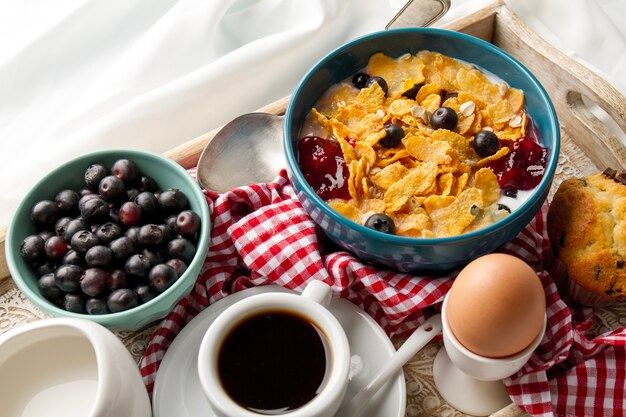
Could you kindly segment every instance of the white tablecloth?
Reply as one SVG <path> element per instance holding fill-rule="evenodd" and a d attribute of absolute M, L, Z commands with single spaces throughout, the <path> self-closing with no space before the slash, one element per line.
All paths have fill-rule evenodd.
<path fill-rule="evenodd" d="M 32 185 L 47 172 L 67 159 L 89 151 L 112 147 L 133 147 L 161 152 L 195 137 L 236 117 L 289 94 L 310 66 L 332 49 L 355 37 L 381 29 L 403 4 L 402 0 L 157 0 L 0 0 L 0 225 L 8 223 L 19 200 Z M 511 0 L 507 3 L 533 29 L 556 46 L 595 69 L 624 93 L 626 69 L 626 0 Z M 481 0 L 455 0 L 446 21 L 483 7 L 488 2 Z"/>

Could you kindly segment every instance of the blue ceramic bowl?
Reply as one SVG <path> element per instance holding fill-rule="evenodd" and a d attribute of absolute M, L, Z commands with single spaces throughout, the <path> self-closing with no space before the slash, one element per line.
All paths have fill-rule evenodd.
<path fill-rule="evenodd" d="M 467 35 L 444 30 L 425 28 L 410 28 L 379 32 L 365 36 L 340 47 L 326 56 L 306 74 L 292 96 L 286 112 L 284 135 L 284 146 L 290 179 L 299 199 L 308 213 L 321 227 L 330 239 L 362 260 L 405 272 L 424 271 L 445 271 L 462 265 L 482 255 L 491 252 L 517 235 L 534 217 L 547 197 L 558 160 L 560 138 L 557 116 L 548 95 L 535 77 L 520 63 L 505 52 L 489 43 Z M 378 51 L 397 58 L 406 53 L 415 54 L 421 50 L 431 50 L 473 64 L 498 76 L 511 86 L 524 91 L 527 109 L 541 133 L 541 145 L 547 148 L 549 153 L 546 170 L 543 178 L 528 200 L 510 215 L 498 222 L 482 229 L 454 237 L 436 238 L 413 238 L 384 234 L 354 223 L 333 210 L 320 198 L 306 181 L 298 166 L 297 143 L 305 117 L 323 93 L 331 86 L 351 76 L 367 66 L 370 56 Z"/>
<path fill-rule="evenodd" d="M 137 330 L 164 316 L 171 311 L 177 302 L 191 290 L 201 269 L 208 249 L 211 226 L 207 203 L 203 193 L 194 179 L 178 164 L 160 155 L 154 153 L 129 149 L 110 149 L 80 156 L 60 166 L 41 179 L 24 197 L 17 208 L 8 229 L 5 248 L 7 263 L 14 282 L 30 301 L 48 314 L 59 317 L 67 317 L 88 319 L 112 329 L 121 330 Z M 36 229 L 30 219 L 30 212 L 35 203 L 44 199 L 54 200 L 56 193 L 67 188 L 78 190 L 84 187 L 84 171 L 91 163 L 101 163 L 109 168 L 117 159 L 126 158 L 134 160 L 141 172 L 154 178 L 161 189 L 174 188 L 180 189 L 188 199 L 190 208 L 201 217 L 202 226 L 196 246 L 196 254 L 186 270 L 171 287 L 153 299 L 134 308 L 121 312 L 98 315 L 79 314 L 66 311 L 43 297 L 39 292 L 36 275 L 32 267 L 25 262 L 20 255 L 20 244 L 26 236 L 36 233 Z"/>

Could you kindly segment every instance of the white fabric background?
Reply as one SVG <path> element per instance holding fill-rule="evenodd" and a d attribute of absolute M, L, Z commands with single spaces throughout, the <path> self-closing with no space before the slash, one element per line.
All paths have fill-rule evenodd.
<path fill-rule="evenodd" d="M 360 35 L 382 29 L 404 2 L 399 0 L 89 0 L 0 0 L 0 225 L 8 223 L 15 207 L 28 188 L 51 169 L 68 159 L 86 152 L 109 147 L 133 147 L 161 152 L 193 138 L 236 117 L 289 94 L 310 66 L 335 47 Z M 626 0 L 509 0 L 508 5 L 540 35 L 570 55 L 593 67 L 626 95 L 626 23 Z M 444 20 L 450 20 L 484 6 L 486 0 L 453 0 L 453 7 Z"/>

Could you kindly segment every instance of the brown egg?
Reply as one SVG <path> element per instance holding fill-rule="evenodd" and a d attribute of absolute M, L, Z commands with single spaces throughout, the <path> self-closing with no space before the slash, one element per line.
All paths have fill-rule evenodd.
<path fill-rule="evenodd" d="M 520 352 L 530 345 L 542 329 L 546 306 L 544 290 L 539 278 L 528 264 L 516 257 L 504 254 L 490 254 L 476 259 L 465 267 L 456 278 L 448 295 L 446 314 L 450 329 L 458 341 L 469 350 L 479 355 L 491 358 L 504 358 Z"/>

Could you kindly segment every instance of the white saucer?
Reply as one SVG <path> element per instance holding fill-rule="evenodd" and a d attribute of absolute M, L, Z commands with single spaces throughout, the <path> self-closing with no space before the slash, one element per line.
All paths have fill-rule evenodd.
<path fill-rule="evenodd" d="M 208 307 L 186 325 L 173 342 L 164 356 L 156 377 L 153 395 L 153 417 L 215 417 L 202 392 L 197 373 L 197 355 L 203 335 L 216 317 L 226 308 L 235 302 L 252 295 L 272 291 L 290 291 L 278 286 L 272 285 L 247 289 L 231 295 Z M 347 300 L 333 298 L 329 308 L 345 329 L 352 351 L 352 370 L 353 374 L 345 399 L 350 398 L 370 381 L 375 373 L 395 352 L 393 345 L 384 332 L 370 316 Z M 406 393 L 404 374 L 400 371 L 396 378 L 391 381 L 375 395 L 363 417 L 405 417 Z"/>

